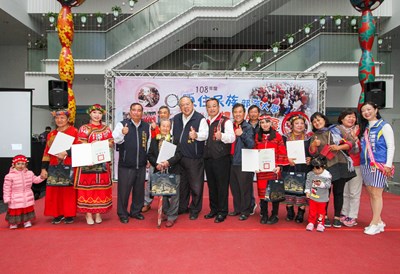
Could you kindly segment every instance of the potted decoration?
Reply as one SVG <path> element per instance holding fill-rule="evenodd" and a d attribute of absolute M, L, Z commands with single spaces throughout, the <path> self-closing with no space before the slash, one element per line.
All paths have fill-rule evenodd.
<path fill-rule="evenodd" d="M 135 4 L 137 1 L 138 0 L 129 0 L 129 5 L 132 9 L 133 8 Z"/>
<path fill-rule="evenodd" d="M 80 15 L 80 19 L 83 24 L 85 24 L 87 21 L 87 14 L 83 13 L 81 14 Z"/>
<path fill-rule="evenodd" d="M 287 40 L 290 45 L 293 44 L 294 40 L 294 34 L 286 34 L 286 36 Z"/>
<path fill-rule="evenodd" d="M 333 19 L 335 23 L 336 26 L 340 26 L 342 22 L 342 16 L 338 15 L 337 15 L 333 17 Z"/>
<path fill-rule="evenodd" d="M 325 16 L 321 16 L 319 19 L 319 22 L 321 26 L 324 26 L 326 24 L 326 20 Z"/>
<path fill-rule="evenodd" d="M 354 27 L 355 26 L 357 25 L 357 18 L 354 16 L 353 15 L 350 19 L 350 25 Z"/>
<path fill-rule="evenodd" d="M 54 23 L 56 18 L 58 15 L 57 13 L 52 12 L 48 12 L 47 15 L 50 23 L 52 24 Z"/>
<path fill-rule="evenodd" d="M 113 13 L 114 17 L 118 17 L 119 15 L 122 11 L 121 7 L 117 6 L 113 6 L 111 9 Z"/>
<path fill-rule="evenodd" d="M 271 45 L 272 49 L 272 50 L 275 54 L 278 53 L 280 46 L 280 42 L 275 42 Z"/>
<path fill-rule="evenodd" d="M 261 63 L 262 59 L 262 55 L 264 55 L 260 52 L 257 52 L 253 54 L 253 58 L 255 59 L 256 63 L 259 63 L 257 64 Z"/>
<path fill-rule="evenodd" d="M 245 62 L 241 64 L 240 63 L 240 67 L 241 71 L 246 71 L 249 67 L 249 63 Z"/>
<path fill-rule="evenodd" d="M 97 18 L 96 19 L 97 23 L 100 24 L 103 22 L 103 17 L 104 15 L 102 13 L 98 12 L 93 15 Z"/>
<path fill-rule="evenodd" d="M 305 33 L 308 34 L 309 34 L 312 28 L 312 23 L 307 23 L 309 24 L 305 24 L 303 27 Z"/>

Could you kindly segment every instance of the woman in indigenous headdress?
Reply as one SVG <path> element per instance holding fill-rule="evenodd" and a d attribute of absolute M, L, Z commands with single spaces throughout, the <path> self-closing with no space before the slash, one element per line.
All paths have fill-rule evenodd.
<path fill-rule="evenodd" d="M 48 134 L 45 148 L 42 160 L 42 166 L 41 177 L 48 178 L 47 181 L 45 201 L 45 208 L 44 215 L 53 217 L 52 224 L 58 224 L 63 221 L 68 224 L 73 223 L 76 212 L 76 191 L 73 186 L 71 151 L 71 149 L 59 152 L 57 151 L 53 154 L 49 154 L 49 151 L 58 133 L 62 133 L 74 137 L 74 143 L 77 143 L 77 129 L 69 124 L 68 119 L 70 115 L 69 110 L 59 110 L 51 112 L 55 120 L 56 128 Z"/>
<path fill-rule="evenodd" d="M 312 168 L 310 165 L 311 158 L 308 151 L 310 143 L 310 138 L 311 134 L 306 133 L 306 118 L 301 115 L 297 115 L 290 118 L 289 122 L 292 130 L 283 137 L 285 144 L 289 141 L 295 141 L 304 140 L 304 146 L 306 159 L 306 163 L 296 164 L 296 159 L 288 158 L 289 165 L 283 167 L 283 172 L 303 172 L 307 174 Z M 307 199 L 304 193 L 300 194 L 286 194 L 285 204 L 286 202 L 287 215 L 286 220 L 289 221 L 295 220 L 298 223 L 303 223 L 304 217 L 305 207 L 307 203 Z M 294 206 L 298 206 L 297 216 L 295 213 Z"/>
<path fill-rule="evenodd" d="M 266 190 L 269 180 L 275 180 L 280 178 L 283 166 L 289 165 L 286 148 L 284 144 L 282 136 L 276 131 L 276 125 L 272 123 L 274 118 L 267 115 L 262 115 L 259 119 L 260 126 L 258 132 L 255 137 L 255 149 L 274 149 L 275 153 L 275 169 L 271 172 L 257 172 L 257 181 L 258 193 L 260 200 L 261 217 L 260 224 L 274 224 L 278 222 L 279 201 L 272 202 L 272 211 L 270 216 L 268 216 L 268 203 L 266 199 Z"/>
<path fill-rule="evenodd" d="M 96 223 L 98 224 L 102 222 L 101 214 L 109 211 L 112 206 L 112 184 L 110 162 L 88 166 L 80 167 L 76 169 L 75 180 L 75 186 L 78 190 L 77 197 L 77 209 L 79 213 L 85 213 L 87 224 L 92 225 Z M 112 132 L 108 126 L 102 123 L 102 118 L 105 111 L 100 104 L 95 104 L 88 108 L 87 112 L 90 117 L 90 122 L 80 127 L 78 134 L 79 143 L 92 143 L 98 141 L 108 140 L 109 147 L 113 147 L 113 141 Z"/>

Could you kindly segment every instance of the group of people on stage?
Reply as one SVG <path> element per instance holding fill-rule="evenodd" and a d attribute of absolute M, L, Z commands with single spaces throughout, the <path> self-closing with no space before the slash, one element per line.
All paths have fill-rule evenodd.
<path fill-rule="evenodd" d="M 108 140 L 111 149 L 116 143 L 118 154 L 118 178 L 117 211 L 120 222 L 126 224 L 131 219 L 144 220 L 143 213 L 149 210 L 152 200 L 146 178 L 146 167 L 152 172 L 168 172 L 176 175 L 177 194 L 163 199 L 163 219 L 167 228 L 175 225 L 179 214 L 189 213 L 189 220 L 197 220 L 202 209 L 204 181 L 206 175 L 209 193 L 210 211 L 204 215 L 204 219 L 213 219 L 216 224 L 222 222 L 229 216 L 235 216 L 243 222 L 254 214 L 257 204 L 253 194 L 253 180 L 255 174 L 260 208 L 260 224 L 276 224 L 279 220 L 278 214 L 280 202 L 266 200 L 266 191 L 269 181 L 282 178 L 282 172 L 302 172 L 307 175 L 303 193 L 287 194 L 284 201 L 287 211 L 286 220 L 303 224 L 307 204 L 309 208 L 306 230 L 323 232 L 326 227 L 357 226 L 361 191 L 363 181 L 370 197 L 373 218 L 363 233 L 374 235 L 384 231 L 385 224 L 381 218 L 383 204 L 382 193 L 389 177 L 393 176 L 394 138 L 392 127 L 382 119 L 375 104 L 367 101 L 362 107 L 359 125 L 356 111 L 344 110 L 338 118 L 338 124 L 332 126 L 323 113 L 315 112 L 310 119 L 314 132 L 306 132 L 307 119 L 300 114 L 290 118 L 291 131 L 283 136 L 277 130 L 273 117 L 261 112 L 257 106 L 250 106 L 246 121 L 246 107 L 238 102 L 232 108 L 233 119 L 224 116 L 217 99 L 209 98 L 206 102 L 207 117 L 196 111 L 190 97 L 184 96 L 178 101 L 181 112 L 170 119 L 169 107 L 163 106 L 159 109 L 159 122 L 150 124 L 143 121 L 143 105 L 134 102 L 130 107 L 129 117 L 117 123 L 113 131 L 101 122 L 105 111 L 98 103 L 87 109 L 91 121 L 78 130 L 68 123 L 69 112 L 63 110 L 52 112 L 57 128 L 48 134 L 41 173 L 38 177 L 26 169 L 26 157 L 17 155 L 4 184 L 4 201 L 10 205 L 6 217 L 12 229 L 21 224 L 29 228 L 34 217 L 33 200 L 28 194 L 30 186 L 52 176 L 61 169 L 74 177 L 59 185 L 47 183 L 45 203 L 45 215 L 53 217 L 52 223 L 72 223 L 77 213 L 85 213 L 87 224 L 102 223 L 101 215 L 111 209 L 112 203 L 111 189 L 112 185 L 110 163 L 105 163 L 87 167 L 71 168 L 71 150 L 52 155 L 48 153 L 56 135 L 60 132 L 75 137 L 74 144 Z M 276 167 L 271 171 L 261 171 L 249 172 L 242 169 L 242 149 L 274 149 Z M 286 142 L 303 140 L 306 162 L 296 164 L 296 159 L 288 158 Z M 177 146 L 174 155 L 168 160 L 156 162 L 163 142 L 170 142 Z M 327 210 L 331 188 L 333 193 L 334 214 L 333 219 L 328 218 Z M 229 187 L 233 197 L 233 211 L 228 211 Z"/>

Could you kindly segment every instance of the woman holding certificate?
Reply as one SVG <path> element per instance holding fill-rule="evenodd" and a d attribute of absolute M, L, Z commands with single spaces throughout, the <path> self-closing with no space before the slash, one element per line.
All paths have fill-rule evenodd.
<path fill-rule="evenodd" d="M 57 128 L 48 134 L 45 148 L 42 160 L 42 166 L 41 177 L 47 178 L 47 182 L 45 200 L 45 206 L 44 215 L 53 217 L 52 224 L 59 224 L 63 219 L 66 224 L 73 223 L 76 212 L 76 191 L 73 186 L 72 172 L 71 149 L 69 148 L 56 149 L 51 145 L 57 143 L 56 138 L 67 137 L 67 139 L 72 137 L 71 143 L 77 143 L 77 129 L 69 124 L 68 119 L 70 114 L 69 110 L 58 110 L 52 112 L 55 122 Z"/>
<path fill-rule="evenodd" d="M 283 136 L 285 144 L 287 145 L 289 165 L 285 166 L 282 171 L 292 173 L 295 175 L 300 175 L 304 174 L 304 177 L 312 168 L 310 165 L 311 158 L 308 151 L 310 143 L 310 136 L 313 134 L 306 134 L 306 121 L 305 117 L 299 114 L 290 118 L 291 132 Z M 307 201 L 305 193 L 304 192 L 304 187 L 300 193 L 294 193 L 286 194 L 285 201 L 287 211 L 287 215 L 286 220 L 289 221 L 295 220 L 297 224 L 298 223 L 302 223 L 304 219 L 305 206 L 307 205 Z M 304 147 L 304 155 L 305 161 L 301 161 L 300 159 L 296 159 L 292 156 L 290 158 L 290 144 L 297 144 L 296 140 L 302 142 Z M 294 206 L 298 207 L 297 215 L 296 216 Z"/>
<path fill-rule="evenodd" d="M 344 128 L 334 125 L 329 126 L 329 120 L 325 115 L 319 112 L 317 112 L 312 115 L 310 119 L 313 126 L 314 135 L 310 145 L 309 151 L 312 156 L 323 156 L 327 158 L 327 170 L 332 174 L 332 179 L 334 202 L 334 215 L 333 226 L 340 229 L 341 225 L 340 216 L 343 204 L 343 195 L 346 182 L 356 176 L 352 160 L 349 156 L 347 151 L 349 151 L 355 146 L 354 139 L 350 136 L 345 140 L 346 132 L 342 129 Z M 326 214 L 325 227 L 331 227 L 331 223 Z"/>
<path fill-rule="evenodd" d="M 88 225 L 99 224 L 102 222 L 101 214 L 108 212 L 112 206 L 112 185 L 110 164 L 108 162 L 87 166 L 79 167 L 76 169 L 75 180 L 75 186 L 78 190 L 77 195 L 77 212 L 86 214 L 86 221 Z M 86 110 L 90 117 L 90 122 L 80 127 L 78 134 L 79 143 L 92 143 L 98 141 L 108 140 L 109 147 L 113 147 L 113 139 L 111 129 L 102 123 L 102 117 L 105 111 L 100 104 L 94 104 Z"/>
<path fill-rule="evenodd" d="M 287 152 L 282 137 L 273 126 L 271 117 L 267 115 L 262 115 L 259 119 L 260 128 L 255 137 L 255 149 L 273 149 L 275 153 L 275 167 L 273 171 L 267 172 L 256 172 L 257 180 L 258 194 L 260 199 L 261 217 L 260 224 L 274 224 L 279 221 L 278 214 L 279 206 L 279 202 L 272 202 L 272 212 L 270 218 L 268 215 L 268 203 L 266 200 L 266 190 L 269 180 L 277 180 L 281 175 L 282 167 L 289 164 L 287 156 Z"/>
<path fill-rule="evenodd" d="M 178 216 L 179 203 L 179 199 L 180 169 L 180 165 L 178 164 L 182 157 L 180 152 L 179 145 L 175 151 L 174 156 L 173 156 L 167 160 L 157 163 L 157 162 L 163 142 L 173 142 L 173 139 L 170 133 L 171 125 L 171 121 L 168 119 L 164 119 L 160 121 L 160 133 L 150 140 L 151 142 L 148 154 L 148 160 L 155 170 L 154 172 L 158 172 L 166 170 L 170 173 L 176 174 L 176 188 L 177 192 L 176 195 L 163 199 L 163 213 L 165 214 L 163 218 L 166 221 L 165 226 L 169 228 L 174 225 Z"/>

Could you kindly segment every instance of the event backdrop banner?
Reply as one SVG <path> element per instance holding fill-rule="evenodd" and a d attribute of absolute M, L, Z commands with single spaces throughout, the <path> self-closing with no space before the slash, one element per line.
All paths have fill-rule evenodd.
<path fill-rule="evenodd" d="M 223 112 L 230 118 L 232 108 L 235 103 L 243 103 L 247 109 L 252 105 L 257 105 L 261 110 L 262 114 L 266 113 L 276 118 L 275 122 L 278 126 L 280 132 L 285 134 L 290 131 L 289 119 L 296 115 L 303 115 L 307 120 L 307 131 L 311 130 L 309 116 L 317 110 L 317 99 L 318 85 L 317 80 L 303 80 L 271 79 L 265 80 L 257 79 L 226 79 L 204 78 L 164 78 L 134 77 L 115 77 L 115 123 L 129 117 L 129 108 L 131 103 L 138 102 L 144 107 L 143 119 L 148 122 L 157 121 L 157 112 L 160 106 L 165 105 L 171 109 L 171 117 L 180 112 L 178 99 L 185 95 L 192 98 L 196 110 L 206 116 L 205 102 L 209 98 L 213 97 L 218 99 Z"/>

